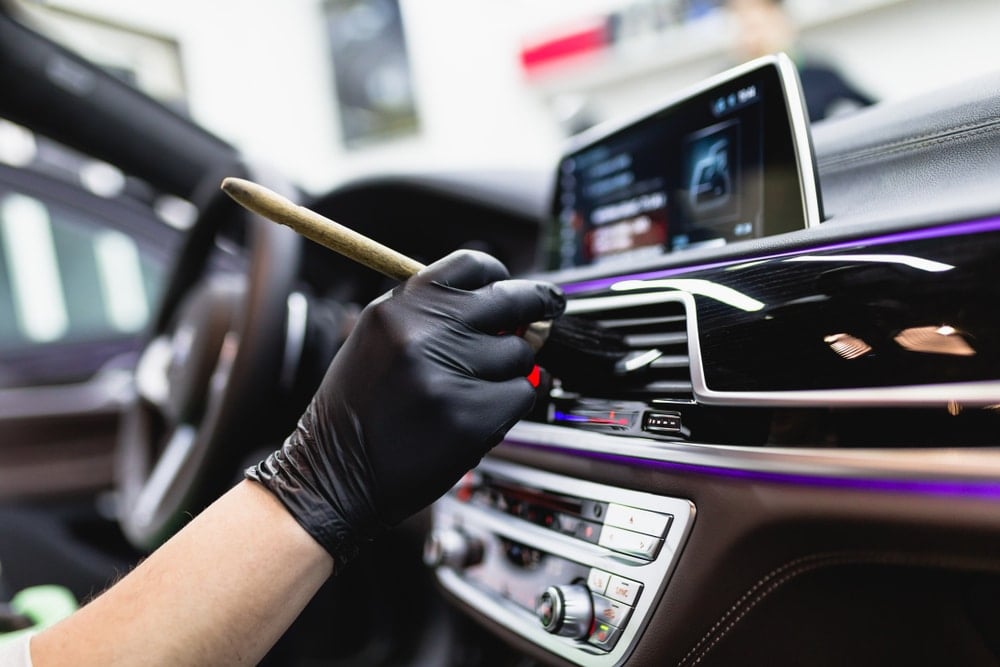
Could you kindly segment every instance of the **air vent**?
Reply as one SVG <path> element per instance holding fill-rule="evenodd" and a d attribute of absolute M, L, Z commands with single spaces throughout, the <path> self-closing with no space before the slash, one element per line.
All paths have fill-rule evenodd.
<path fill-rule="evenodd" d="M 591 396 L 615 398 L 635 398 L 692 401 L 692 390 L 688 347 L 687 316 L 685 305 L 681 300 L 665 300 L 661 293 L 654 299 L 636 299 L 638 295 L 571 300 L 567 310 L 574 317 L 591 321 L 608 331 L 622 336 L 622 353 L 613 365 L 600 369 L 595 367 L 593 375 L 581 374 L 564 382 L 562 389 Z"/>

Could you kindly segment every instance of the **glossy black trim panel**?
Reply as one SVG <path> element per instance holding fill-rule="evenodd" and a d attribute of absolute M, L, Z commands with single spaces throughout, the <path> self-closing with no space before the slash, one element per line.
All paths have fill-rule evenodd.
<path fill-rule="evenodd" d="M 714 404 L 819 405 L 826 401 L 843 404 L 946 405 L 952 400 L 979 405 L 1000 404 L 1000 319 L 994 305 L 1000 302 L 1000 218 L 906 232 L 769 256 L 566 285 L 572 313 L 619 305 L 677 300 L 687 303 L 694 394 L 701 402 Z"/>

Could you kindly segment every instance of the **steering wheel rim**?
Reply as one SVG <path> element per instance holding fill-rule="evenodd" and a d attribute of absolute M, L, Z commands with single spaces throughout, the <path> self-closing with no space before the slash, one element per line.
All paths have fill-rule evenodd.
<path fill-rule="evenodd" d="M 136 396 L 124 409 L 116 457 L 116 484 L 119 523 L 127 539 L 138 548 L 151 551 L 226 488 L 233 474 L 232 466 L 248 452 L 249 416 L 260 416 L 268 388 L 275 386 L 282 370 L 290 296 L 297 280 L 302 241 L 294 232 L 239 207 L 218 189 L 223 176 L 250 176 L 245 168 L 233 165 L 208 174 L 194 200 L 202 203 L 197 221 L 188 232 L 136 370 Z M 245 225 L 249 261 L 243 282 L 231 276 L 213 279 L 205 269 L 222 222 L 236 215 Z M 287 184 L 268 182 L 269 186 L 294 197 Z M 189 363 L 199 369 L 192 378 L 184 369 Z"/>

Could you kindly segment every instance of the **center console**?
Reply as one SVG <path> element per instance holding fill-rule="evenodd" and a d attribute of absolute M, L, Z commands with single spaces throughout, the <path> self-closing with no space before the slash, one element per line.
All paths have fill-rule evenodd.
<path fill-rule="evenodd" d="M 690 501 L 597 484 L 536 470 L 504 461 L 486 460 L 433 507 L 434 530 L 425 547 L 425 562 L 436 569 L 440 583 L 454 595 L 540 646 L 577 664 L 598 666 L 618 664 L 633 647 L 667 581 L 695 517 L 695 507 Z"/>
<path fill-rule="evenodd" d="M 548 279 L 563 284 L 570 299 L 568 312 L 599 327 L 614 328 L 625 349 L 615 363 L 598 367 L 563 358 L 553 374 L 543 371 L 535 419 L 570 433 L 593 432 L 650 439 L 705 438 L 713 426 L 713 416 L 697 412 L 688 340 L 697 336 L 694 296 L 703 296 L 708 281 L 681 280 L 640 295 L 608 293 L 608 286 L 581 287 L 576 274 L 624 275 L 642 263 L 812 227 L 819 223 L 820 207 L 803 108 L 794 68 L 788 59 L 777 55 L 740 67 L 627 122 L 596 128 L 572 141 L 557 169 L 551 223 L 543 245 Z M 539 470 L 489 457 L 433 507 L 433 532 L 426 543 L 425 560 L 444 589 L 467 605 L 549 653 L 573 664 L 603 666 L 622 664 L 634 650 L 670 578 L 695 519 L 696 507 L 690 498 L 653 494 Z"/>

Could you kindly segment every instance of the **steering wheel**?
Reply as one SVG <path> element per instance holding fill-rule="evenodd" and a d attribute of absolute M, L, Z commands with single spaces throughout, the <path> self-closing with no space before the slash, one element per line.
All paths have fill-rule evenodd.
<path fill-rule="evenodd" d="M 282 365 L 295 362 L 296 331 L 301 331 L 304 314 L 291 296 L 298 271 L 302 243 L 294 231 L 242 209 L 218 188 L 224 176 L 249 176 L 244 167 L 230 165 L 207 175 L 193 198 L 200 214 L 187 234 L 137 366 L 135 396 L 123 412 L 116 458 L 116 475 L 119 521 L 124 534 L 135 547 L 149 551 L 159 545 L 233 481 L 234 465 L 244 458 L 254 441 L 255 417 L 267 411 L 262 403 L 283 374 Z M 207 270 L 223 226 L 242 226 L 249 260 L 242 271 L 222 273 Z M 270 182 L 268 186 L 292 195 L 286 185 Z"/>

